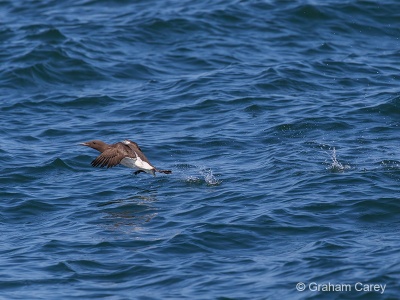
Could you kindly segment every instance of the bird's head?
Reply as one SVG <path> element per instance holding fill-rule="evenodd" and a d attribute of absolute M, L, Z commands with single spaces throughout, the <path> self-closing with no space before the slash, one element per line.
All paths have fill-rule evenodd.
<path fill-rule="evenodd" d="M 81 143 L 79 144 L 85 146 L 92 148 L 101 152 L 102 152 L 106 149 L 108 145 L 105 143 L 99 140 L 94 140 L 90 141 Z"/>

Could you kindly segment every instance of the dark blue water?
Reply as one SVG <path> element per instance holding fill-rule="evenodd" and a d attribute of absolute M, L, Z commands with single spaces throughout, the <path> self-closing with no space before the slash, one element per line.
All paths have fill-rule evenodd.
<path fill-rule="evenodd" d="M 338 1 L 104 1 L 35 1 L 8 0 L 0 2 L 0 233 L 0 299 L 392 299 L 398 298 L 400 277 L 399 235 L 400 227 L 400 76 L 400 17 L 398 1 Z M 112 144 L 127 138 L 136 141 L 153 164 L 160 168 L 174 170 L 172 175 L 136 175 L 128 168 L 96 169 L 89 165 L 98 152 L 77 144 L 96 138 Z"/>

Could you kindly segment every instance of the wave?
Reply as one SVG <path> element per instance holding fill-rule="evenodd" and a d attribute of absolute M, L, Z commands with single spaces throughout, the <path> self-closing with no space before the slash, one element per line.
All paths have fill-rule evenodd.
<path fill-rule="evenodd" d="M 95 80 L 101 80 L 104 78 L 101 71 L 88 62 L 81 58 L 71 57 L 63 48 L 46 45 L 39 45 L 28 52 L 12 58 L 12 63 L 9 62 L 5 67 L 5 71 L 3 71 L 3 77 L 2 81 L 8 88 L 35 87 L 45 87 L 56 84 L 64 86 L 67 84 Z"/>

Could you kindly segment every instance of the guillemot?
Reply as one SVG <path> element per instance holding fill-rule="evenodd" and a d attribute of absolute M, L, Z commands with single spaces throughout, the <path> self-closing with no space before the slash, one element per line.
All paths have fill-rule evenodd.
<path fill-rule="evenodd" d="M 169 174 L 173 172 L 169 170 L 159 170 L 152 165 L 143 153 L 138 144 L 130 140 L 126 140 L 109 145 L 99 140 L 93 140 L 88 142 L 80 143 L 80 145 L 87 146 L 101 152 L 99 156 L 90 163 L 94 167 L 105 167 L 109 168 L 121 164 L 129 168 L 139 169 L 133 173 L 136 175 L 142 172 L 151 174 L 155 176 L 155 172 Z"/>

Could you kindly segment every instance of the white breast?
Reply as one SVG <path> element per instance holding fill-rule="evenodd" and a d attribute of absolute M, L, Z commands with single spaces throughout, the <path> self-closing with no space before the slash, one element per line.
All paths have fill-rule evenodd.
<path fill-rule="evenodd" d="M 145 171 L 155 169 L 151 166 L 146 162 L 142 160 L 141 159 L 138 155 L 136 158 L 136 159 L 135 163 L 136 167 Z"/>
<path fill-rule="evenodd" d="M 129 168 L 139 169 L 151 174 L 154 174 L 154 167 L 153 167 L 146 162 L 142 160 L 141 159 L 140 157 L 136 156 L 136 158 L 130 158 L 126 157 L 121 160 L 120 164 L 121 164 Z"/>

